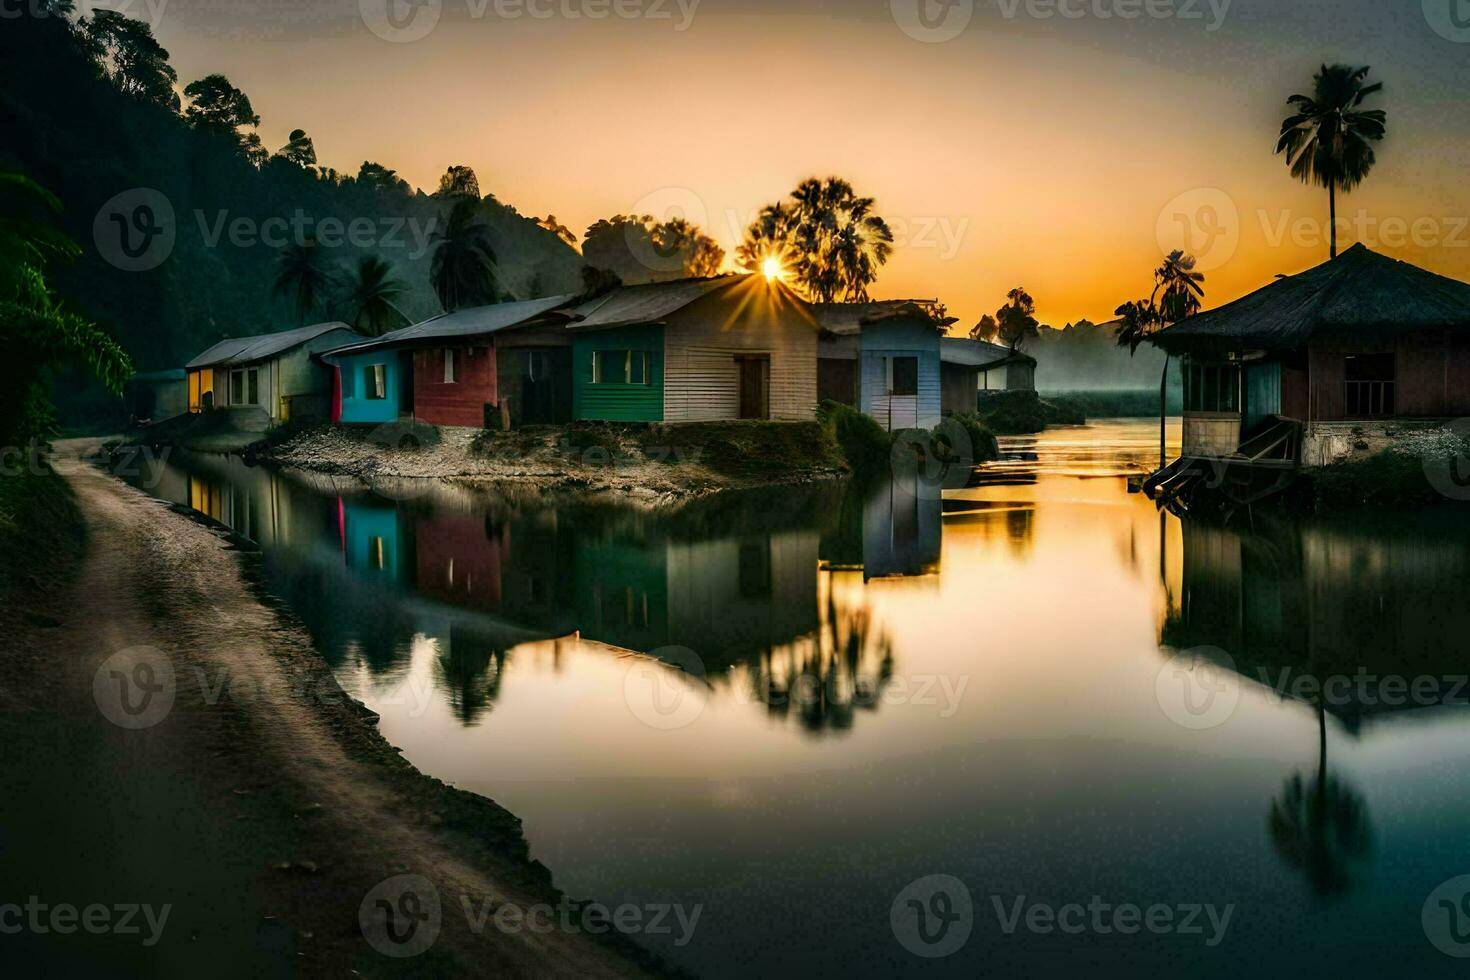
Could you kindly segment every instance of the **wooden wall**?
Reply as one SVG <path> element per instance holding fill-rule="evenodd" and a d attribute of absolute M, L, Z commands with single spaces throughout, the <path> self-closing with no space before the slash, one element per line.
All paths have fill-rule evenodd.
<path fill-rule="evenodd" d="M 817 328 L 806 307 L 794 301 L 784 289 L 772 286 L 759 277 L 752 277 L 737 285 L 714 291 L 668 317 L 665 340 L 664 419 L 671 422 L 737 419 L 740 414 L 738 355 L 764 354 L 770 357 L 769 417 L 774 420 L 808 420 L 814 418 L 817 399 Z"/>
<path fill-rule="evenodd" d="M 860 408 L 882 425 L 893 428 L 917 427 L 931 428 L 939 423 L 941 416 L 939 333 L 930 321 L 917 318 L 888 320 L 864 326 L 862 334 L 860 361 Z M 917 395 L 891 397 L 888 393 L 883 358 L 892 356 L 915 356 L 919 360 Z"/>
<path fill-rule="evenodd" d="M 949 363 L 941 363 L 941 410 L 945 415 L 953 414 L 974 413 L 977 408 L 977 392 L 979 380 L 979 369 L 971 366 Z"/>
<path fill-rule="evenodd" d="M 1337 420 L 1345 418 L 1345 359 L 1348 354 L 1391 353 L 1395 354 L 1395 417 L 1416 418 L 1452 417 L 1470 414 L 1470 338 L 1443 331 L 1428 331 L 1400 336 L 1396 340 L 1376 343 L 1341 341 L 1315 341 L 1309 348 L 1312 397 L 1312 420 Z"/>
<path fill-rule="evenodd" d="M 498 402 L 495 350 L 482 339 L 479 346 L 425 348 L 413 352 L 414 385 L 413 392 L 415 418 L 431 424 L 480 427 L 484 426 L 485 406 Z M 453 349 L 455 358 L 456 379 L 452 384 L 444 381 L 445 349 Z"/>
<path fill-rule="evenodd" d="M 590 330 L 575 334 L 572 341 L 573 417 L 578 420 L 661 421 L 664 417 L 664 328 L 655 324 L 606 330 Z M 621 349 L 644 350 L 652 353 L 650 384 L 592 384 L 592 355 L 595 350 L 617 350 Z"/>

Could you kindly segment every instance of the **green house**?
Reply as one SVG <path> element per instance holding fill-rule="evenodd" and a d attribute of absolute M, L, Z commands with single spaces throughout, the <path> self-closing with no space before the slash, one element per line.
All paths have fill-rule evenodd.
<path fill-rule="evenodd" d="M 661 421 L 664 417 L 664 326 L 660 324 L 641 324 L 579 334 L 572 341 L 573 418 L 618 421 Z"/>

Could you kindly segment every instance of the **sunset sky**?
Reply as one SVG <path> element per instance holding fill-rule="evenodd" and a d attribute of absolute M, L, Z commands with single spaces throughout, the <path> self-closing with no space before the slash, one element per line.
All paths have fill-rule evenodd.
<path fill-rule="evenodd" d="M 528 215 L 552 214 L 579 233 L 598 218 L 621 212 L 685 213 L 731 251 L 752 214 L 809 175 L 843 175 L 876 201 L 900 240 L 874 291 L 877 297 L 938 297 L 966 327 L 1020 284 L 1035 296 L 1044 323 L 1108 319 L 1119 302 L 1145 293 L 1162 250 L 1185 243 L 1176 213 L 1191 216 L 1211 306 L 1326 258 L 1326 192 L 1295 183 L 1272 148 L 1288 94 L 1309 89 L 1312 73 L 1323 60 L 1370 65 L 1387 90 L 1376 104 L 1389 112 L 1389 134 L 1368 184 L 1339 202 L 1345 236 L 1450 275 L 1470 279 L 1470 182 L 1466 178 L 1470 123 L 1470 30 L 1455 31 L 1443 0 L 1341 0 L 1308 4 L 1271 0 L 1060 0 L 1009 0 L 932 2 L 930 23 L 963 30 L 942 43 L 917 40 L 911 0 L 699 0 L 618 0 L 624 10 L 664 15 L 591 19 L 612 0 L 529 0 L 544 17 L 532 17 L 520 0 L 417 0 L 398 22 L 425 37 L 394 43 L 367 29 L 385 0 L 265 1 L 226 8 L 171 0 L 153 22 L 183 82 L 222 71 L 253 100 L 266 146 L 277 148 L 295 126 L 312 135 L 321 163 L 352 173 L 365 158 L 383 162 L 417 186 L 432 188 L 449 163 L 474 166 L 483 189 Z M 1170 17 L 1099 16 L 1153 9 Z"/>

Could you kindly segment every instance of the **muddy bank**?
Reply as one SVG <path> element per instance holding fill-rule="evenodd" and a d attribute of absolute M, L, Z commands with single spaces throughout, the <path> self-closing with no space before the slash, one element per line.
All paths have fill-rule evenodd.
<path fill-rule="evenodd" d="M 31 557 L 28 577 L 11 586 L 0 619 L 7 639 L 0 678 L 0 734 L 7 746 L 7 791 L 0 803 L 0 879 L 7 883 L 6 901 L 35 899 L 44 908 L 133 905 L 155 912 L 140 933 L 54 929 L 45 912 L 18 935 L 3 937 L 6 963 L 60 972 L 106 961 L 117 973 L 249 975 L 647 975 L 656 968 L 618 935 L 602 936 L 554 888 L 549 871 L 530 858 L 518 819 L 488 799 L 454 789 L 415 770 L 380 736 L 369 713 L 344 695 L 298 624 L 255 594 L 251 557 L 233 549 L 221 535 L 83 463 L 64 467 L 69 495 L 49 511 L 59 523 L 80 518 L 85 534 L 79 547 L 49 547 Z M 553 907 L 561 925 L 546 933 L 466 915 L 465 909 Z M 396 909 L 399 939 L 411 924 L 418 939 L 405 946 L 387 936 Z"/>
<path fill-rule="evenodd" d="M 803 483 L 846 475 L 847 469 L 839 451 L 822 427 L 815 423 L 751 423 L 733 422 L 671 426 L 589 423 L 501 432 L 455 427 L 395 426 L 388 432 L 324 426 L 275 435 L 246 451 L 246 459 L 289 469 L 352 477 L 369 486 L 387 481 L 429 479 L 458 485 L 522 487 L 544 492 L 611 493 L 659 502 L 688 500 L 731 489 Z"/>

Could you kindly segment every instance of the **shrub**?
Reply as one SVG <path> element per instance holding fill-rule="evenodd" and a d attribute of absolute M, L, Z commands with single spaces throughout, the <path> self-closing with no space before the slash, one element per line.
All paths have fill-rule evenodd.
<path fill-rule="evenodd" d="M 892 439 L 872 418 L 849 406 L 829 400 L 821 403 L 818 410 L 819 420 L 835 442 L 849 465 L 856 471 L 863 473 L 873 472 L 888 466 Z"/>

